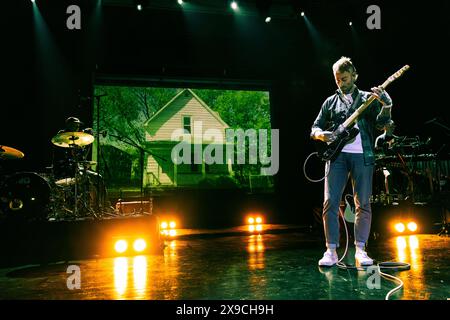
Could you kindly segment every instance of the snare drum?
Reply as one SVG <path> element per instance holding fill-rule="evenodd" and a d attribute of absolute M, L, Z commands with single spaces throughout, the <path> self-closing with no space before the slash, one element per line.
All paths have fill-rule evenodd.
<path fill-rule="evenodd" d="M 29 220 L 41 220 L 46 219 L 50 211 L 50 207 L 52 190 L 50 179 L 44 175 L 33 172 L 20 172 L 11 175 L 5 179 L 0 189 L 0 202 L 1 210 L 7 218 L 15 218 Z"/>

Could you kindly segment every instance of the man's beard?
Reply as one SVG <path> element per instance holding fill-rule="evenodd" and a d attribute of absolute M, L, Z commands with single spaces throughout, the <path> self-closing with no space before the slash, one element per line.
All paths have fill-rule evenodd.
<path fill-rule="evenodd" d="M 342 93 L 347 94 L 352 93 L 354 88 L 354 85 L 350 85 L 352 86 L 345 87 L 341 87 L 340 89 Z"/>

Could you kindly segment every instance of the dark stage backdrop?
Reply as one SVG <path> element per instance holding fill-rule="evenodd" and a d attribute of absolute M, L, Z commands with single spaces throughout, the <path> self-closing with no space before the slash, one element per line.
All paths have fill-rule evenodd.
<path fill-rule="evenodd" d="M 449 73 L 449 50 L 445 45 L 450 37 L 448 14 L 449 2 L 443 0 L 417 4 L 406 1 L 376 1 L 381 9 L 381 30 L 369 30 L 366 26 L 368 1 L 305 1 L 308 21 L 298 16 L 275 19 L 267 25 L 256 15 L 238 17 L 228 12 L 224 14 L 205 11 L 184 13 L 180 10 L 151 9 L 138 12 L 131 6 L 97 6 L 96 1 L 49 1 L 6 1 L 3 21 L 7 27 L 1 28 L 3 57 L 2 72 L 2 109 L 1 144 L 19 149 L 25 153 L 25 159 L 3 165 L 10 171 L 44 171 L 51 163 L 51 139 L 62 126 L 67 116 L 78 116 L 90 126 L 94 126 L 94 102 L 92 98 L 96 77 L 107 74 L 111 78 L 140 78 L 181 83 L 173 88 L 195 88 L 199 82 L 206 88 L 243 90 L 258 89 L 270 93 L 271 128 L 280 130 L 280 170 L 274 178 L 274 205 L 282 219 L 307 223 L 311 218 L 312 208 L 320 204 L 323 191 L 322 185 L 309 183 L 302 174 L 302 162 L 313 149 L 309 137 L 310 127 L 324 99 L 335 91 L 335 86 L 331 70 L 332 63 L 344 55 L 352 57 L 360 75 L 357 85 L 366 90 L 380 84 L 391 74 L 407 63 L 411 70 L 389 88 L 394 104 L 393 114 L 399 135 L 431 137 L 433 151 L 448 147 L 448 138 L 441 127 L 427 120 L 438 118 L 442 124 L 449 125 L 446 77 Z M 70 30 L 66 28 L 67 6 L 78 3 L 82 13 L 81 30 Z M 352 28 L 348 24 L 349 18 L 354 22 Z"/>

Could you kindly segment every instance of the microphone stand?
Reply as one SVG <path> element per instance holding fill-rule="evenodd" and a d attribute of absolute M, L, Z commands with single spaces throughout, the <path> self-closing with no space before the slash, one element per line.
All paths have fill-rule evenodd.
<path fill-rule="evenodd" d="M 97 147 L 96 145 L 97 153 L 97 165 L 96 169 L 97 175 L 96 183 L 97 199 L 97 210 L 101 211 L 100 210 L 100 98 L 108 95 L 106 94 L 102 94 L 98 95 L 94 95 L 95 100 L 96 98 L 97 104 L 97 115 L 96 122 L 97 126 L 96 135 Z M 102 209 L 103 211 L 103 207 L 102 205 Z"/>

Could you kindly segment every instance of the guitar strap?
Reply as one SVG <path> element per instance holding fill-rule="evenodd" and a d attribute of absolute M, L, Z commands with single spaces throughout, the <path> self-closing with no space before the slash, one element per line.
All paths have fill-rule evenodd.
<path fill-rule="evenodd" d="M 362 95 L 361 91 L 358 91 L 358 95 L 357 96 L 354 100 L 350 107 L 348 109 L 346 113 L 346 119 L 348 119 L 351 115 L 357 108 L 359 106 Z"/>

